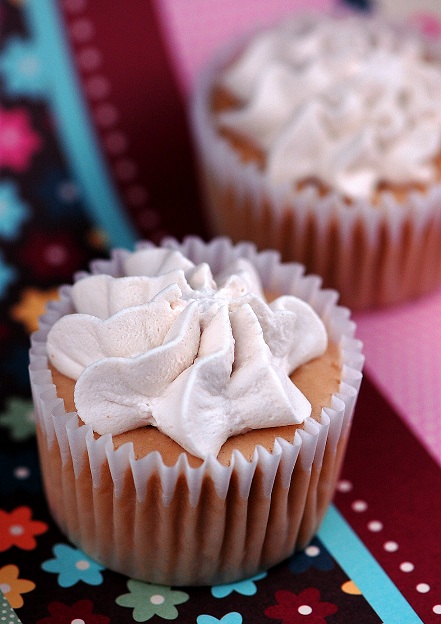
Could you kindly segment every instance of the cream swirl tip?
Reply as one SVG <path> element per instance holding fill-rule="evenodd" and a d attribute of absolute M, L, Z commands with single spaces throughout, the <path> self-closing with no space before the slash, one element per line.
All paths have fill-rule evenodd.
<path fill-rule="evenodd" d="M 211 454 L 216 455 L 228 437 L 253 429 L 302 423 L 311 413 L 311 404 L 288 377 L 294 369 L 325 352 L 327 345 L 327 333 L 322 321 L 310 305 L 295 296 L 281 296 L 268 304 L 265 300 L 258 272 L 247 259 L 239 259 L 215 277 L 207 263 L 195 265 L 178 251 L 167 249 L 141 249 L 125 257 L 124 278 L 102 274 L 83 277 L 71 287 L 71 297 L 76 312 L 64 316 L 55 323 L 48 334 L 47 353 L 52 363 L 61 373 L 75 380 L 74 400 L 80 418 L 98 433 L 115 435 L 146 425 L 155 426 L 193 455 L 204 458 Z"/>

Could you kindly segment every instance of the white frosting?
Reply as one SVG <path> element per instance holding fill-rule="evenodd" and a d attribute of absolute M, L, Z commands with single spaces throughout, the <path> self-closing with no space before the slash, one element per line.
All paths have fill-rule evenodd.
<path fill-rule="evenodd" d="M 99 434 L 117 434 L 146 425 L 154 425 L 192 454 L 204 458 L 210 453 L 216 455 L 228 437 L 253 429 L 302 423 L 311 413 L 311 404 L 288 377 L 292 370 L 326 351 L 327 335 L 322 321 L 308 304 L 293 296 L 283 296 L 268 304 L 264 300 L 258 273 L 246 259 L 239 259 L 215 279 L 208 264 L 195 265 L 177 251 L 166 249 L 142 249 L 126 256 L 124 270 L 126 276 L 117 278 L 106 275 L 87 276 L 75 283 L 71 291 L 76 312 L 62 317 L 50 330 L 47 341 L 47 352 L 52 363 L 60 372 L 76 380 L 74 398 L 79 416 Z"/>
<path fill-rule="evenodd" d="M 318 178 L 349 197 L 369 197 L 381 180 L 399 184 L 410 182 L 426 183 L 434 180 L 435 170 L 432 160 L 441 150 L 441 64 L 426 60 L 423 42 L 413 35 L 402 36 L 390 26 L 358 16 L 339 18 L 320 15 L 294 19 L 256 36 L 240 56 L 222 75 L 223 85 L 243 102 L 242 107 L 220 113 L 217 123 L 249 138 L 266 153 L 266 176 L 275 183 L 290 183 L 310 177 Z"/>

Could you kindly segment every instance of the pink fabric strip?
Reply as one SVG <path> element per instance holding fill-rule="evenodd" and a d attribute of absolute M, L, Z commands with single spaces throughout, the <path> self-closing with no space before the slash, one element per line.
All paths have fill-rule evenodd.
<path fill-rule="evenodd" d="M 441 288 L 438 292 L 402 306 L 383 310 L 355 314 L 358 327 L 358 335 L 365 345 L 366 371 L 378 387 L 393 405 L 437 462 L 441 464 L 441 299 Z"/>
<path fill-rule="evenodd" d="M 168 40 L 179 82 L 185 94 L 191 90 L 194 78 L 207 58 L 221 45 L 231 38 L 242 33 L 248 29 L 253 30 L 263 25 L 279 20 L 299 10 L 327 10 L 336 4 L 331 0 L 255 0 L 248 2 L 233 0 L 193 0 L 189 2 L 176 2 L 176 0 L 157 0 L 157 6 L 161 15 L 164 33 Z"/>

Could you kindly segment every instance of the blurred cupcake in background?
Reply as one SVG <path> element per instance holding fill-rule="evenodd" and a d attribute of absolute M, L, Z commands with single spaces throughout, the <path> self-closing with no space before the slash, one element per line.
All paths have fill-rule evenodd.
<path fill-rule="evenodd" d="M 199 159 L 201 181 L 213 234 L 226 234 L 234 240 L 251 239 L 261 248 L 278 248 L 284 260 L 298 261 L 323 278 L 324 286 L 338 289 L 343 304 L 356 309 L 400 303 L 432 291 L 441 281 L 441 64 L 441 51 L 414 31 L 364 14 L 335 15 L 321 14 L 300 15 L 236 41 L 211 61 L 197 81 L 192 106 L 192 123 Z"/>

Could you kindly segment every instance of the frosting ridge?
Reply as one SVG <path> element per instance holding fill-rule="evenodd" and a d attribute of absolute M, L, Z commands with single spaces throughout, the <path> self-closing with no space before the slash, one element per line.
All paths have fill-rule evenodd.
<path fill-rule="evenodd" d="M 436 171 L 432 161 L 441 152 L 441 67 L 428 59 L 423 42 L 415 35 L 404 36 L 392 27 L 382 22 L 357 16 L 338 18 L 321 15 L 311 15 L 285 22 L 276 27 L 258 34 L 221 76 L 221 84 L 242 103 L 237 107 L 217 114 L 217 124 L 251 139 L 266 155 L 265 174 L 271 181 L 284 184 L 310 178 L 317 178 L 349 197 L 368 197 L 380 182 L 401 183 L 427 183 L 434 180 Z"/>
<path fill-rule="evenodd" d="M 91 275 L 76 281 L 71 291 L 76 312 L 62 317 L 50 330 L 47 341 L 47 353 L 54 366 L 62 373 L 76 380 L 74 399 L 79 416 L 97 432 L 116 434 L 145 425 L 155 426 L 191 453 L 203 458 L 211 453 L 216 455 L 227 438 L 250 429 L 302 423 L 311 413 L 311 405 L 288 377 L 293 369 L 326 351 L 327 337 L 323 322 L 309 305 L 294 296 L 282 296 L 268 305 L 264 298 L 258 273 L 249 261 L 241 259 L 233 263 L 222 274 L 214 276 L 206 262 L 196 266 L 176 250 L 143 249 L 126 255 L 124 265 L 125 276 Z"/>

